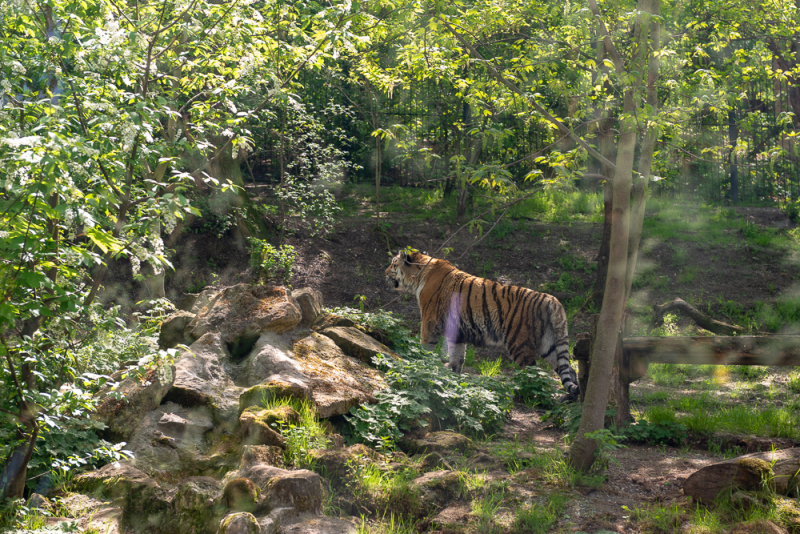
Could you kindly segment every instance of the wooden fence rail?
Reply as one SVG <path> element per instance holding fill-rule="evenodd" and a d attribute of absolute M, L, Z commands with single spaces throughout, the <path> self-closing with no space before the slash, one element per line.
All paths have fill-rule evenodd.
<path fill-rule="evenodd" d="M 764 336 L 661 337 L 630 337 L 622 338 L 622 350 L 617 352 L 619 377 L 613 381 L 618 389 L 615 395 L 626 413 L 623 419 L 629 418 L 629 384 L 645 375 L 649 363 L 731 365 L 800 366 L 800 335 L 770 335 Z M 590 366 L 591 338 L 590 333 L 578 333 L 572 356 L 579 362 L 579 379 L 582 397 L 585 392 Z"/>

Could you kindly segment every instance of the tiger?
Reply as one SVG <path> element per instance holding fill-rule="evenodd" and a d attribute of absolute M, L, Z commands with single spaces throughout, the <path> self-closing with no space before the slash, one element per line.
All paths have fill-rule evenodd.
<path fill-rule="evenodd" d="M 449 362 L 444 365 L 457 374 L 462 372 L 467 343 L 476 346 L 504 346 L 512 360 L 521 367 L 532 365 L 538 357 L 544 359 L 559 376 L 566 393 L 561 400 L 566 403 L 576 400 L 580 392 L 576 374 L 570 365 L 567 318 L 563 305 L 553 296 L 517 286 L 507 285 L 471 275 L 458 269 L 448 261 L 440 259 L 410 249 L 400 251 L 392 260 L 385 272 L 387 284 L 395 290 L 416 295 L 421 314 L 421 343 L 431 349 L 444 334 Z"/>

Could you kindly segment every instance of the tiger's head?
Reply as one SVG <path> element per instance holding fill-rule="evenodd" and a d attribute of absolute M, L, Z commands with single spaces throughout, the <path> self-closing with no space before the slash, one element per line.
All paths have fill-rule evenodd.
<path fill-rule="evenodd" d="M 385 272 L 388 285 L 395 290 L 405 292 L 414 292 L 417 288 L 420 281 L 419 275 L 432 259 L 430 257 L 416 251 L 407 252 L 406 250 L 401 250 L 396 256 L 392 258 L 392 262 Z"/>

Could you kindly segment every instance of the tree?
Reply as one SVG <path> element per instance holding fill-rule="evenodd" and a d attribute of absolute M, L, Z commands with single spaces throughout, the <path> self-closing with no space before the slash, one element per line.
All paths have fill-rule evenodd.
<path fill-rule="evenodd" d="M 241 182 L 236 155 L 250 142 L 244 125 L 269 106 L 287 97 L 286 88 L 300 70 L 319 64 L 327 55 L 321 50 L 343 27 L 349 8 L 305 11 L 287 20 L 280 6 L 265 6 L 266 17 L 252 4 L 197 1 L 132 4 L 55 0 L 47 3 L 1 3 L 0 46 L 3 68 L 0 96 L 0 273 L 0 349 L 3 385 L 0 391 L 0 408 L 15 439 L 6 449 L 0 485 L 0 498 L 22 496 L 29 461 L 40 434 L 70 415 L 73 407 L 92 408 L 86 396 L 58 392 L 63 381 L 76 379 L 79 372 L 68 363 L 67 348 L 100 321 L 94 310 L 110 259 L 129 258 L 135 275 L 147 263 L 156 279 L 149 285 L 155 297 L 164 292 L 157 278 L 169 264 L 162 239 L 175 231 L 180 220 L 197 212 L 188 199 L 190 189 L 210 189 L 242 200 L 233 183 L 219 183 L 215 175 Z M 257 63 L 263 82 L 254 88 L 247 81 Z M 239 109 L 235 102 L 252 101 L 247 109 Z"/>

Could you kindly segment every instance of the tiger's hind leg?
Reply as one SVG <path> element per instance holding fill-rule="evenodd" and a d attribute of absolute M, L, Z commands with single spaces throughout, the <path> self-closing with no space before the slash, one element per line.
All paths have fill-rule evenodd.
<path fill-rule="evenodd" d="M 550 347 L 547 355 L 543 358 L 559 376 L 566 393 L 560 397 L 559 402 L 576 402 L 580 397 L 580 388 L 578 384 L 577 374 L 573 368 L 569 365 L 569 357 L 568 344 L 565 342 L 559 342 Z"/>
<path fill-rule="evenodd" d="M 466 350 L 466 344 L 462 343 L 458 344 L 447 341 L 447 348 L 449 359 L 449 363 L 444 366 L 448 368 L 457 374 L 461 374 L 464 362 Z"/>

